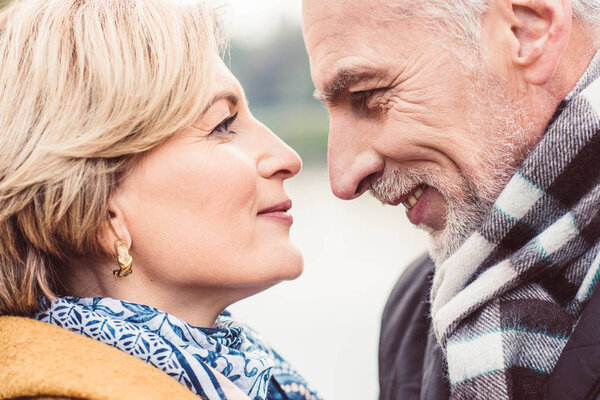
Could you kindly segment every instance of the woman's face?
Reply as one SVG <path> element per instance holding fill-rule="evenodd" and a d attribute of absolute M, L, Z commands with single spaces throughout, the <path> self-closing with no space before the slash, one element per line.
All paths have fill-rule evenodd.
<path fill-rule="evenodd" d="M 203 115 L 191 129 L 170 138 L 163 144 L 149 152 L 127 177 L 111 200 L 111 207 L 119 215 L 131 241 L 131 253 L 134 259 L 134 275 L 122 279 L 143 279 L 149 290 L 161 288 L 183 295 L 193 291 L 224 297 L 214 301 L 233 301 L 259 291 L 280 281 L 299 277 L 303 264 L 301 253 L 288 237 L 293 217 L 287 212 L 292 203 L 284 191 L 284 181 L 300 172 L 301 160 L 294 151 L 251 115 L 240 85 L 224 64 L 219 63 L 212 99 Z"/>

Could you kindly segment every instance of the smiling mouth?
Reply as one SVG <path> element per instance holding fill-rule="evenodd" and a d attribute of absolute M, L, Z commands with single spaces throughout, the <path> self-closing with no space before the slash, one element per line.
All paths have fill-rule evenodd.
<path fill-rule="evenodd" d="M 410 194 L 409 195 L 407 199 L 402 202 L 402 203 L 406 208 L 407 210 L 411 210 L 417 203 L 420 198 L 423 194 L 424 190 L 423 186 L 420 186 Z"/>
<path fill-rule="evenodd" d="M 408 211 L 412 210 L 418 202 L 427 187 L 424 183 L 415 187 L 407 193 L 401 195 L 392 200 L 387 202 L 387 204 L 394 206 L 401 204 L 403 204 Z"/>

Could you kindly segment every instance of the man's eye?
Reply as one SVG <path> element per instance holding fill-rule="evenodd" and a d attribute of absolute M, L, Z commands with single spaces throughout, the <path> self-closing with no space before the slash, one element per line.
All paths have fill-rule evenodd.
<path fill-rule="evenodd" d="M 371 90 L 364 90 L 366 91 L 353 92 L 352 95 L 352 100 L 356 102 L 364 101 L 370 97 L 370 95 L 374 92 Z"/>
<path fill-rule="evenodd" d="M 352 106 L 355 112 L 362 115 L 368 116 L 370 112 L 368 105 L 368 101 L 373 94 L 373 90 L 368 90 L 364 91 L 356 92 L 352 93 Z"/>
<path fill-rule="evenodd" d="M 352 107 L 355 113 L 364 117 L 380 117 L 383 110 L 380 104 L 381 97 L 387 88 L 382 88 L 380 89 L 366 90 L 352 93 Z"/>
<path fill-rule="evenodd" d="M 212 130 L 209 134 L 209 136 L 226 136 L 231 135 L 236 133 L 230 130 L 230 126 L 234 123 L 238 115 L 237 111 L 235 114 L 229 117 L 224 120 Z"/>

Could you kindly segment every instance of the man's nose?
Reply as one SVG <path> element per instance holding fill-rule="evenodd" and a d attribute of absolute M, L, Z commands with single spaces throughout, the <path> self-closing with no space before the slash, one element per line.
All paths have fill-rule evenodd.
<path fill-rule="evenodd" d="M 328 148 L 328 156 L 330 183 L 334 195 L 345 200 L 351 200 L 359 197 L 370 188 L 371 181 L 379 175 L 383 170 L 385 165 L 382 158 L 370 145 L 368 138 L 362 137 L 360 132 L 342 132 L 336 131 L 333 123 L 330 127 L 330 132 Z"/>

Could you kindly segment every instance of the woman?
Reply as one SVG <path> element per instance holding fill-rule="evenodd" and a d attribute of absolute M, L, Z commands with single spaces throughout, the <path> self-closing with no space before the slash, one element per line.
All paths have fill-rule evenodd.
<path fill-rule="evenodd" d="M 173 0 L 20 0 L 1 14 L 0 53 L 0 148 L 0 316 L 0 376 L 0 398 L 188 398 L 194 394 L 204 398 L 299 399 L 318 398 L 298 374 L 253 332 L 222 311 L 229 305 L 284 280 L 296 278 L 302 271 L 302 255 L 289 238 L 291 203 L 284 191 L 283 182 L 298 173 L 302 165 L 296 153 L 251 116 L 241 87 L 219 58 L 220 35 L 213 11 L 205 4 L 180 4 Z"/>

